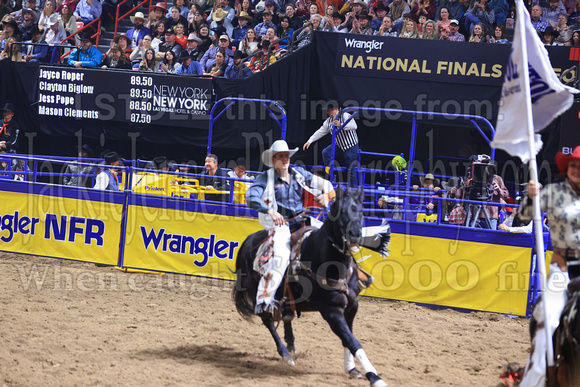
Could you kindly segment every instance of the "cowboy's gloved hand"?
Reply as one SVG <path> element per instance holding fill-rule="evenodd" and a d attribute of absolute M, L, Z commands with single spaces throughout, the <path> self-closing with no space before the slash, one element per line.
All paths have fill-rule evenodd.
<path fill-rule="evenodd" d="M 323 193 L 323 194 L 318 195 L 315 199 L 317 203 L 321 206 L 325 208 L 328 207 L 329 203 L 329 200 L 328 195 Z"/>

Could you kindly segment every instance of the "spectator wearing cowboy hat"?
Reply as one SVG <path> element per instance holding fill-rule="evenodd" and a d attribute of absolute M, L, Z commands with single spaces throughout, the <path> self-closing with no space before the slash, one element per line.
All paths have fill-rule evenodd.
<path fill-rule="evenodd" d="M 249 179 L 254 180 L 256 176 L 251 176 L 246 173 L 246 159 L 243 157 L 241 157 L 236 160 L 236 165 L 233 170 L 227 172 L 227 175 L 232 178 L 245 179 Z M 243 183 L 247 186 L 245 187 L 250 187 L 251 183 L 249 182 L 245 182 Z"/>
<path fill-rule="evenodd" d="M 204 54 L 199 47 L 199 44 L 204 43 L 201 39 L 197 37 L 195 33 L 190 33 L 187 39 L 185 49 L 181 52 L 187 52 L 191 57 L 193 61 L 199 62 L 203 55 Z"/>
<path fill-rule="evenodd" d="M 46 27 L 42 35 L 41 40 L 44 40 L 50 46 L 57 45 L 67 38 L 67 34 L 65 28 L 58 22 L 58 18 L 57 14 L 52 14 L 49 18 L 46 23 Z M 50 58 L 50 63 L 59 63 L 60 59 L 60 50 L 56 47 L 49 47 L 47 56 Z"/>
<path fill-rule="evenodd" d="M 22 11 L 26 9 L 32 9 L 36 14 L 36 19 L 37 21 L 40 15 L 40 5 L 36 3 L 38 2 L 35 0 L 26 0 L 26 5 L 22 7 L 23 8 L 19 10 L 11 13 L 12 17 L 19 23 L 22 19 Z M 20 3 L 22 4 L 22 2 L 17 2 L 17 4 Z"/>
<path fill-rule="evenodd" d="M 228 36 L 232 36 L 233 30 L 233 21 L 235 17 L 235 10 L 227 4 L 229 4 L 229 0 L 216 0 L 216 4 L 214 8 L 207 18 L 207 22 L 210 24 L 210 28 L 216 28 L 218 25 L 222 25 L 226 28 Z"/>
<path fill-rule="evenodd" d="M 388 9 L 384 3 L 380 2 L 374 9 L 374 12 L 370 13 L 373 18 L 374 19 L 370 22 L 371 28 L 375 31 L 376 31 L 381 27 L 384 17 L 387 16 L 389 10 Z"/>
<path fill-rule="evenodd" d="M 223 59 L 229 66 L 232 62 L 231 56 L 233 55 L 233 51 L 229 47 L 230 41 L 227 35 L 224 34 L 220 36 L 217 47 L 210 47 L 203 56 L 200 63 L 205 72 L 209 72 L 215 64 L 216 60 L 216 55 L 218 51 L 223 50 L 227 57 Z"/>
<path fill-rule="evenodd" d="M 160 22 L 164 22 L 166 20 L 166 16 L 165 16 L 168 12 L 164 2 L 157 2 L 151 9 L 148 20 L 145 21 L 145 26 L 150 29 L 151 29 Z"/>
<path fill-rule="evenodd" d="M 26 43 L 40 43 L 46 45 L 30 45 L 24 46 L 23 51 L 24 54 L 23 59 L 27 62 L 46 62 L 47 60 L 48 46 L 45 41 L 41 39 L 42 34 L 38 27 L 39 26 L 34 26 L 31 31 L 32 39 Z"/>
<path fill-rule="evenodd" d="M 257 24 L 255 28 L 254 28 L 256 32 L 258 37 L 264 36 L 267 32 L 268 28 L 273 28 L 275 32 L 277 28 L 277 27 L 272 21 L 272 14 L 273 13 L 268 10 L 264 10 L 262 14 L 263 20 L 261 23 Z"/>
<path fill-rule="evenodd" d="M 19 27 L 17 23 L 14 19 L 11 20 L 2 22 L 4 29 L 3 27 L 4 33 L 4 39 L 2 40 L 1 49 L 5 49 L 5 41 L 10 38 L 14 38 L 16 41 L 20 41 L 19 31 Z"/>
<path fill-rule="evenodd" d="M 131 16 L 131 20 L 133 24 L 133 28 L 128 30 L 126 35 L 131 43 L 130 46 L 132 48 L 138 47 L 140 42 L 145 35 L 151 35 L 151 30 L 143 25 L 147 22 L 146 21 L 143 12 L 136 12 L 134 16 Z"/>
<path fill-rule="evenodd" d="M 233 26 L 230 28 L 226 27 L 225 21 L 228 14 L 220 8 L 217 8 L 212 14 L 212 20 L 210 24 L 210 28 L 214 33 L 211 37 L 218 37 L 226 33 L 229 37 L 233 34 Z"/>
<path fill-rule="evenodd" d="M 245 38 L 247 32 L 250 28 L 249 24 L 253 21 L 253 17 L 246 12 L 242 11 L 237 18 L 238 20 L 238 26 L 235 27 L 232 34 L 232 46 L 238 47 L 240 42 Z"/>
<path fill-rule="evenodd" d="M 22 20 L 18 27 L 19 33 L 22 40 L 25 41 L 32 39 L 32 35 L 31 32 L 33 27 L 38 27 L 37 23 L 36 14 L 32 9 L 26 9 L 22 10 Z"/>
<path fill-rule="evenodd" d="M 558 31 L 551 26 L 548 26 L 543 33 L 543 41 L 546 46 L 556 46 L 560 45 L 554 40 L 560 35 L 559 31 Z"/>
<path fill-rule="evenodd" d="M 0 151 L 3 152 L 16 151 L 18 147 L 19 135 L 19 126 L 17 122 L 14 118 L 15 111 L 14 107 L 12 103 L 6 103 L 2 109 L 3 115 L 3 119 L 1 123 L 0 132 Z"/>
<path fill-rule="evenodd" d="M 252 74 L 252 72 L 243 62 L 247 55 L 239 50 L 236 50 L 232 57 L 233 61 L 226 69 L 224 74 L 225 78 L 232 79 L 244 79 L 249 78 Z"/>
<path fill-rule="evenodd" d="M 331 22 L 329 28 L 325 31 L 342 33 L 346 33 L 349 31 L 344 27 L 341 26 L 345 19 L 346 18 L 337 11 L 335 11 L 332 15 L 332 17 Z"/>
<path fill-rule="evenodd" d="M 348 12 L 346 15 L 345 20 L 342 24 L 341 26 L 346 28 L 350 31 L 353 27 L 353 22 L 361 11 L 365 10 L 366 12 L 367 7 L 366 3 L 362 0 L 355 0 L 352 4 L 352 11 Z"/>
<path fill-rule="evenodd" d="M 98 0 L 80 0 L 77 4 L 74 14 L 76 17 L 77 21 L 82 21 L 85 25 L 96 19 L 100 17 L 102 12 L 102 3 Z"/>
<path fill-rule="evenodd" d="M 181 65 L 177 69 L 175 73 L 178 74 L 183 74 L 187 75 L 200 76 L 204 74 L 203 69 L 199 62 L 192 60 L 192 55 L 185 50 L 183 50 L 180 57 Z"/>
<path fill-rule="evenodd" d="M 144 167 L 147 169 L 152 169 L 160 171 L 169 171 L 171 170 L 171 166 L 166 157 L 164 156 L 158 156 L 154 158 L 153 157 L 152 161 L 148 162 L 146 166 Z"/>
<path fill-rule="evenodd" d="M 118 168 L 114 168 L 121 165 L 121 160 L 119 156 L 116 152 L 109 152 L 104 155 L 104 164 L 106 167 L 97 175 L 96 182 L 93 188 L 99 190 L 104 190 L 119 191 L 119 184 L 117 174 Z"/>
<path fill-rule="evenodd" d="M 438 206 L 438 201 L 428 198 L 434 196 L 443 197 L 443 192 L 440 186 L 440 180 L 430 173 L 420 177 L 421 189 L 421 194 L 426 195 L 422 197 L 413 197 L 410 199 L 410 203 L 424 210 L 428 213 L 436 213 Z M 413 185 L 412 188 L 415 192 L 419 190 L 419 185 Z"/>
<path fill-rule="evenodd" d="M 248 66 L 253 73 L 255 73 L 263 70 L 277 61 L 277 59 L 274 54 L 269 53 L 270 43 L 268 40 L 265 40 L 258 44 L 258 48 L 262 51 L 253 56 Z"/>
<path fill-rule="evenodd" d="M 81 36 L 81 43 L 80 47 L 74 48 L 69 56 L 68 64 L 75 67 L 80 68 L 93 68 L 100 67 L 102 60 L 102 56 L 101 52 L 92 45 L 92 38 L 90 33 L 84 32 Z"/>
<path fill-rule="evenodd" d="M 111 42 L 111 46 L 114 44 L 118 45 L 126 57 L 129 58 L 132 51 L 132 49 L 130 45 L 130 40 L 126 33 L 122 32 L 118 34 L 117 34 Z M 109 52 L 107 52 L 106 55 L 109 55 Z"/>

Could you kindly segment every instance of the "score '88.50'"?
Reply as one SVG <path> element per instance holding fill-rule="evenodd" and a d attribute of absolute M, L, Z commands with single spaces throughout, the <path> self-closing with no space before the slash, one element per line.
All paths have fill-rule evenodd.
<path fill-rule="evenodd" d="M 153 79 L 152 77 L 140 76 L 131 76 L 131 80 L 130 81 L 131 85 L 140 86 L 152 86 L 153 84 Z"/>
<path fill-rule="evenodd" d="M 130 102 L 129 100 L 129 109 L 135 111 L 151 111 L 152 107 L 152 103 L 147 101 L 135 101 L 131 100 Z"/>

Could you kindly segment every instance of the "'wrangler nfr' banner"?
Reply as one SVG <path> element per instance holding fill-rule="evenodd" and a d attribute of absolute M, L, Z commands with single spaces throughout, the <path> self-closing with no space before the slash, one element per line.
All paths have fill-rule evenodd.
<path fill-rule="evenodd" d="M 121 230 L 120 223 L 122 212 L 122 205 L 112 203 L 23 193 L 3 192 L 0 204 L 0 250 L 7 251 L 116 265 L 118 260 Z"/>

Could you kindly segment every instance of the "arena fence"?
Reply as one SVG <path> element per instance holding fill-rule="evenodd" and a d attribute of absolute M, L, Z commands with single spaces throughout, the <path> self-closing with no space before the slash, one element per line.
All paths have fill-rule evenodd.
<path fill-rule="evenodd" d="M 235 257 L 246 236 L 261 229 L 255 212 L 240 202 L 238 179 L 230 180 L 230 191 L 216 192 L 224 196 L 224 201 L 209 200 L 199 182 L 200 175 L 195 173 L 183 177 L 176 173 L 145 170 L 129 166 L 121 167 L 123 191 L 115 192 L 62 185 L 48 169 L 39 167 L 49 162 L 64 165 L 65 160 L 36 158 L 29 156 L 3 155 L 2 159 L 13 164 L 26 158 L 32 170 L 10 170 L 2 172 L 0 215 L 0 250 L 12 252 L 112 265 L 124 268 L 199 276 L 231 280 L 235 279 Z M 375 283 L 362 295 L 442 306 L 526 316 L 538 290 L 535 258 L 532 251 L 534 243 L 532 234 L 515 234 L 444 224 L 417 222 L 415 218 L 389 219 L 392 230 L 390 256 L 386 259 L 369 250 L 363 249 L 354 256 L 360 265 L 375 277 Z M 380 211 L 370 211 L 364 225 L 375 226 L 382 224 Z M 103 166 L 74 160 L 80 165 L 91 166 L 95 174 Z M 13 180 L 18 175 L 22 180 Z"/>

